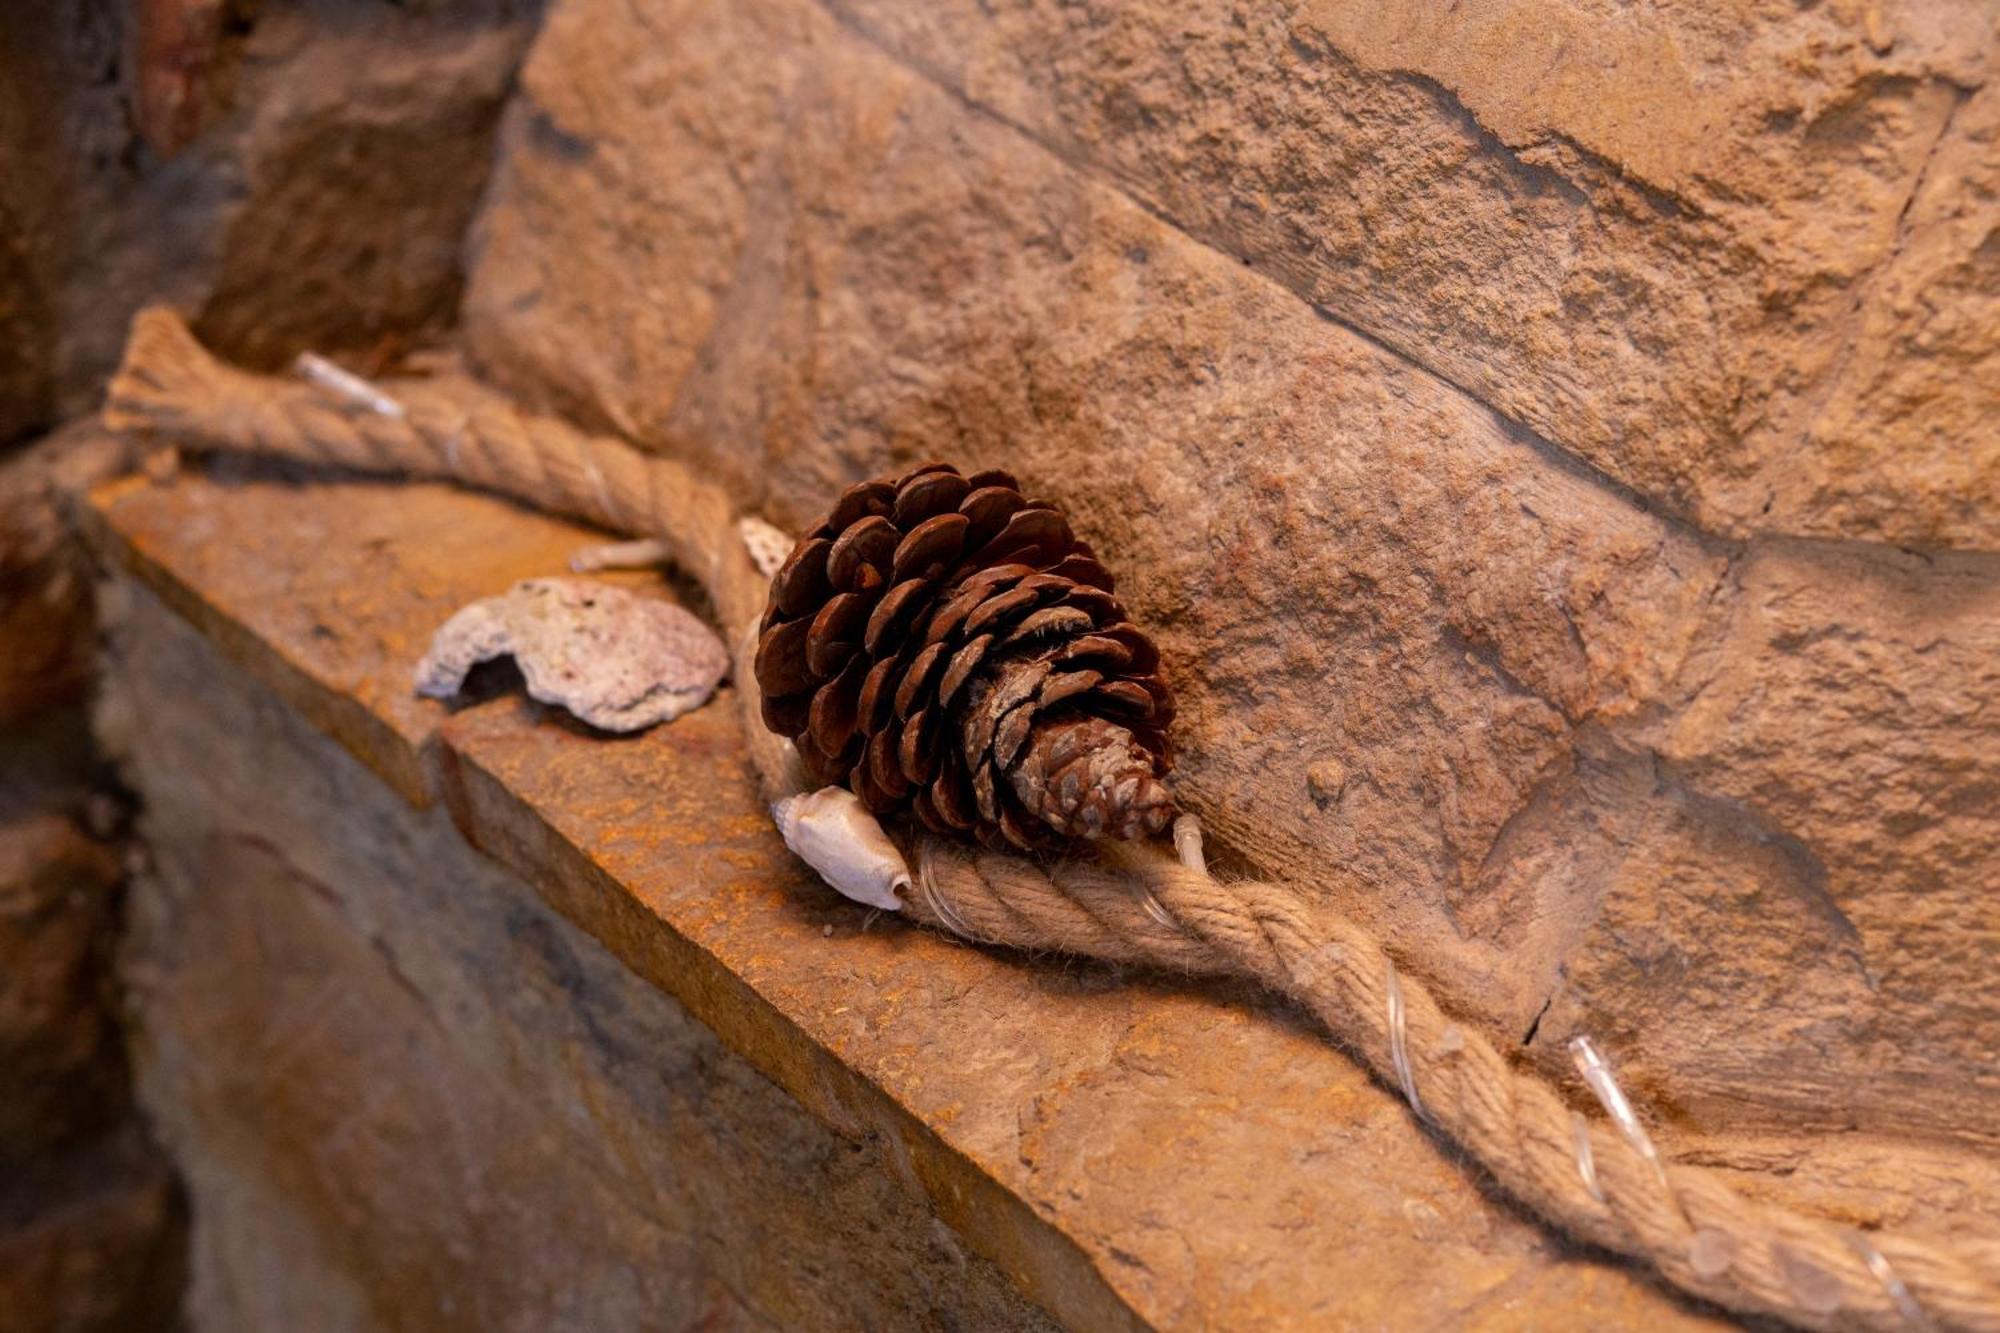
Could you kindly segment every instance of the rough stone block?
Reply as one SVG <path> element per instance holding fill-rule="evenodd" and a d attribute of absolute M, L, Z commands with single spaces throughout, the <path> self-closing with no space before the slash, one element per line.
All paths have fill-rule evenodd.
<path fill-rule="evenodd" d="M 827 7 L 884 49 L 1172 222 L 1478 397 L 1658 504 L 1721 534 L 1793 533 L 1994 549 L 2000 529 L 2000 199 L 1994 187 L 2000 29 L 1978 1 L 1906 4 L 1671 3 L 1616 13 L 1568 0 L 1490 8 L 1417 0 L 1388 7 L 1264 2 L 1198 11 L 1173 4 L 834 0 Z"/>
<path fill-rule="evenodd" d="M 159 49 L 136 30 L 146 21 L 198 6 L 61 0 L 23 7 L 0 46 L 0 327 L 23 352 L 0 365 L 0 443 L 61 413 L 92 411 L 134 311 L 146 302 L 169 301 L 196 317 L 205 335 L 239 356 L 273 367 L 307 346 L 388 355 L 448 316 L 460 288 L 459 241 L 486 177 L 499 110 L 538 13 L 533 0 L 455 0 L 405 5 L 314 4 L 304 0 L 214 7 L 192 48 Z M 173 135 L 149 134 L 140 86 L 171 74 L 187 99 Z"/>
<path fill-rule="evenodd" d="M 2000 1105 L 1979 1061 L 2000 1021 L 1980 957 L 2000 933 L 2000 804 L 1988 799 L 2000 736 L 1983 646 L 2000 591 L 1995 558 L 1763 537 L 1738 543 L 1663 516 L 1638 488 L 1726 528 L 1874 532 L 1836 505 L 1753 523 L 1782 457 L 1818 487 L 1823 457 L 1729 419 L 1825 383 L 1819 315 L 1772 316 L 1757 293 L 1768 263 L 1779 303 L 1845 302 L 1895 250 L 1896 213 L 1911 193 L 1959 239 L 1895 252 L 1961 274 L 1976 320 L 1979 283 L 1946 256 L 1980 236 L 1980 194 L 1916 188 L 1925 155 L 1964 166 L 1985 105 L 1952 92 L 1987 49 L 1914 35 L 1893 59 L 1944 74 L 1874 79 L 1882 59 L 1848 43 L 1828 86 L 1856 96 L 1785 129 L 1782 89 L 1764 138 L 1723 137 L 1713 178 L 1671 117 L 1659 143 L 1609 117 L 1591 132 L 1685 194 L 1757 187 L 1757 205 L 1672 203 L 1554 133 L 1529 169 L 1419 76 L 1370 72 L 1254 6 L 1211 18 L 1143 7 L 970 9 L 569 0 L 554 7 L 527 64 L 474 250 L 465 333 L 482 367 L 522 397 L 705 463 L 751 506 L 800 522 L 839 484 L 929 455 L 1012 468 L 1069 505 L 1160 642 L 1181 702 L 1179 791 L 1207 824 L 1264 870 L 1310 883 L 1423 963 L 1435 985 L 1560 1075 L 1570 1032 L 1611 1033 L 1650 1091 L 1701 1129 L 1839 1124 L 1908 1141 L 1981 1139 Z M 1134 153 L 1201 157 L 1188 199 L 1277 199 L 1259 173 L 1293 173 L 1290 197 L 1351 229 L 1324 270 L 1436 333 L 1442 376 L 1303 300 L 1137 184 L 1175 179 L 1164 167 L 1109 172 L 1019 105 L 989 109 L 1019 61 L 1132 132 L 1063 123 Z M 1988 464 L 1982 437 L 1933 449 L 1883 429 L 1866 466 L 1826 485 L 1871 491 L 1936 539 L 1979 494 L 1866 470 Z M 1582 414 L 1558 438 L 1642 441 L 1651 453 L 1573 455 L 1515 424 L 1539 400 Z M 1750 52 L 1760 71 L 1824 35 L 1807 14 Z M 985 66 L 967 101 L 945 62 L 908 54 L 919 35 Z M 1985 391 L 1950 369 L 1927 402 L 1955 414 Z M 1549 266 L 1573 263 L 1600 295 L 1571 311 Z M 1603 113 L 1580 91 L 1548 114 Z"/>
<path fill-rule="evenodd" d="M 93 421 L 83 421 L 57 432 L 0 460 L 0 726 L 18 726 L 82 700 L 89 680 L 94 633 L 88 560 L 73 538 L 70 514 L 85 492 L 123 466 L 129 451 Z"/>
<path fill-rule="evenodd" d="M 48 231 L 61 190 L 60 147 L 46 129 L 46 109 L 63 95 L 44 55 L 59 38 L 54 6 L 23 6 L 10 16 L 6 41 L 0 41 L 0 347 L 7 349 L 0 361 L 0 449 L 51 425 L 57 401 L 57 341 L 59 294 L 46 252 L 50 242 Z"/>
<path fill-rule="evenodd" d="M 117 855 L 78 827 L 65 811 L 0 791 L 0 1168 L 11 1169 L 57 1146 L 104 1129 L 123 1114 L 127 1105 L 104 979 L 120 877 Z"/>
<path fill-rule="evenodd" d="M 10 1168 L 0 1187 L 0 1326 L 25 1333 L 150 1333 L 179 1327 L 186 1219 L 176 1183 L 160 1154 L 132 1130 L 79 1149 L 43 1155 L 29 1170 Z"/>

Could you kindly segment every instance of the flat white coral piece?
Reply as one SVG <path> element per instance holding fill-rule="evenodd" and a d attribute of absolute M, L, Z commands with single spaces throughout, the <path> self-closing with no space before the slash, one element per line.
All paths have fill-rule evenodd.
<path fill-rule="evenodd" d="M 696 617 L 670 602 L 601 583 L 567 579 L 527 579 L 507 592 L 463 607 L 438 630 L 415 675 L 418 694 L 447 699 L 462 690 L 466 676 L 475 664 L 504 656 L 514 657 L 531 698 L 563 707 L 584 722 L 608 732 L 629 733 L 672 719 L 706 702 L 728 670 L 729 658 L 721 640 Z"/>

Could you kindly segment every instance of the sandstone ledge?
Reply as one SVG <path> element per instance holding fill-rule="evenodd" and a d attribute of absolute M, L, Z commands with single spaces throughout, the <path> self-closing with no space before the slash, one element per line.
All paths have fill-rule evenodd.
<path fill-rule="evenodd" d="M 1499 1327 L 1697 1326 L 1711 1321 L 1642 1278 L 1560 1242 L 1492 1199 L 1416 1129 L 1398 1103 L 1287 1011 L 1250 994 L 976 952 L 848 906 L 801 873 L 758 808 L 727 699 L 635 741 L 596 740 L 512 694 L 453 711 L 410 696 L 407 677 L 431 629 L 456 606 L 530 574 L 555 572 L 590 532 L 445 488 L 233 472 L 160 486 L 128 480 L 94 496 L 90 528 L 107 561 L 150 590 L 292 710 L 329 734 L 414 805 L 444 805 L 468 841 L 533 884 L 542 897 L 840 1134 L 884 1142 L 937 1214 L 1063 1322 L 1082 1327 L 1458 1326 Z"/>

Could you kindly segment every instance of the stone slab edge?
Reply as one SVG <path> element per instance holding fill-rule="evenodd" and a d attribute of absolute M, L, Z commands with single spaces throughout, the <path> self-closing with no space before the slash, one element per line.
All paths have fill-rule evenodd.
<path fill-rule="evenodd" d="M 452 745 L 449 721 L 424 735 L 411 735 L 291 660 L 120 530 L 120 502 L 153 484 L 139 476 L 108 483 L 91 494 L 82 514 L 84 534 L 102 562 L 132 577 L 313 725 L 333 738 L 418 809 L 442 803 L 469 843 L 530 883 L 552 908 L 604 945 L 637 974 L 676 998 L 727 1045 L 837 1131 L 849 1134 L 880 1132 L 899 1142 L 938 1216 L 1069 1326 L 1094 1329 L 1151 1328 L 1075 1241 L 866 1075 L 839 1059 L 705 948 L 643 905 L 535 809 Z"/>

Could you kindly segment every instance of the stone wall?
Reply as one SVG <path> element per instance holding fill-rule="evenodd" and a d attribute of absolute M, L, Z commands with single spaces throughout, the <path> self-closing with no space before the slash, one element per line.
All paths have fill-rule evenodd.
<path fill-rule="evenodd" d="M 1501 17 L 1325 5 L 964 4 L 561 0 L 531 52 L 474 238 L 463 335 L 485 373 L 528 400 L 704 461 L 777 518 L 802 522 L 844 481 L 930 455 L 1015 469 L 1071 506 L 1160 640 L 1182 701 L 1180 790 L 1216 833 L 1266 871 L 1300 877 L 1387 933 L 1401 956 L 1557 1072 L 1572 1032 L 1606 1038 L 1641 1095 L 1694 1124 L 1992 1139 L 2000 871 L 2000 473 L 1994 17 L 1979 5 L 1672 5 L 1628 13 L 1549 3 Z"/>
<path fill-rule="evenodd" d="M 131 313 L 149 300 L 175 303 L 231 354 L 274 367 L 309 345 L 381 361 L 447 320 L 459 289 L 459 240 L 489 169 L 492 131 L 538 11 L 536 0 L 262 0 L 56 0 L 18 7 L 0 44 L 0 330 L 21 353 L 0 368 L 0 445 L 95 406 L 103 378 L 116 362 Z"/>
<path fill-rule="evenodd" d="M 377 369 L 451 322 L 480 370 L 521 399 L 706 463 L 749 506 L 800 523 L 842 482 L 930 455 L 1014 469 L 1070 505 L 1160 639 L 1182 704 L 1180 790 L 1234 859 L 1303 881 L 1386 934 L 1406 964 L 1557 1074 L 1569 1034 L 1596 1034 L 1638 1097 L 1724 1166 L 1834 1176 L 1887 1200 L 1954 1200 L 1967 1183 L 1868 1176 L 1885 1147 L 1999 1143 L 2000 709 L 2000 19 L 1980 0 L 1479 7 L 1252 0 L 1226 7 L 1050 0 L 550 0 L 333 0 L 64 0 L 21 7 L 0 44 L 0 346 L 0 446 L 88 412 L 138 305 L 175 302 L 225 355 L 268 368 L 311 346 Z M 393 1295 L 424 1281 L 555 1318 L 555 1278 L 529 1262 L 486 1297 L 471 1294 L 476 1248 L 424 1228 L 448 1216 L 503 1252 L 536 1234 L 471 1162 L 417 1153 L 417 1134 L 497 1098 L 484 1131 L 529 1127 L 508 1183 L 621 1258 L 576 1308 L 608 1318 L 653 1299 L 739 1321 L 841 1299 L 851 1254 L 766 1270 L 738 1204 L 701 1195 L 701 1172 L 819 1179 L 915 1259 L 897 1309 L 1031 1322 L 983 1269 L 943 1297 L 929 1224 L 678 1015 L 413 815 L 368 815 L 513 903 L 528 943 L 412 898 L 332 832 L 317 872 L 217 824 L 230 768 L 150 819 L 166 858 L 141 888 L 140 1011 L 160 1017 L 149 1087 L 200 1193 L 241 1206 L 195 1243 L 196 1313 L 213 1325 L 284 1316 L 405 1323 Z M 6 989 L 0 1038 L 67 1089 L 25 1135 L 47 1163 L 0 1203 L 0 1297 L 116 1324 L 173 1284 L 177 1196 L 128 1118 L 98 982 L 124 890 L 72 706 L 87 672 L 86 601 L 48 500 L 111 454 L 73 431 L 0 477 L 0 717 L 58 712 L 49 727 L 0 737 L 52 773 L 4 819 Z M 322 1092 L 349 1111 L 300 1163 L 241 1126 L 258 1098 Z M 394 1168 L 431 1213 L 401 1256 L 324 1238 L 393 1208 L 356 1174 Z M 518 995 L 442 955 L 409 987 L 373 912 L 541 979 Z M 633 1071 L 603 1053 L 640 1047 L 732 1110 L 634 1108 Z M 556 1163 L 577 1106 L 601 1107 L 663 1199 L 634 1200 L 596 1143 Z M 328 803 L 341 761 L 264 718 L 256 734 Z M 422 1100 L 408 1125 L 364 1094 L 377 1080 L 417 1087 L 435 1063 L 467 1097 Z M 307 1052 L 299 1083 L 227 1060 L 246 1036 Z M 151 698 L 194 649 L 128 658 L 127 699 Z M 319 1027 L 300 969 L 366 995 Z M 167 796 L 193 731 L 138 765 Z M 572 1041 L 575 1011 L 612 1024 L 615 1043 Z M 785 1241 L 808 1250 L 833 1215 L 805 1211 Z M 724 1143 L 727 1119 L 772 1127 L 773 1144 Z M 508 1063 L 519 1050 L 570 1068 L 563 1083 Z M 580 974 L 591 998 L 541 1002 Z"/>
<path fill-rule="evenodd" d="M 2000 408 L 2000 292 L 1994 285 L 2000 90 L 1993 89 L 1994 13 L 1976 0 L 1892 4 L 1670 3 L 1627 14 L 1580 2 L 1475 8 L 1421 0 L 1384 11 L 1345 3 L 1252 3 L 1195 16 L 1169 5 L 831 0 L 842 23 L 1208 244 L 1244 261 L 1321 310 L 1463 390 L 1661 509 L 1722 535 L 1797 534 L 1992 548 L 2000 531 L 2000 462 L 1964 446 Z"/>
<path fill-rule="evenodd" d="M 129 844 L 127 796 L 108 781 L 94 751 L 84 710 L 95 643 L 89 562 L 63 518 L 68 503 L 123 465 L 125 448 L 87 422 L 0 457 L 0 1327 L 85 1333 L 163 1328 L 176 1310 L 184 1245 L 184 1207 L 169 1164 L 148 1138 L 132 1102 L 119 1027 L 121 1000 L 112 965 L 121 922 Z"/>
<path fill-rule="evenodd" d="M 93 411 L 132 312 L 148 301 L 174 301 L 237 356 L 274 366 L 306 346 L 344 350 L 377 364 L 447 321 L 460 289 L 459 240 L 488 171 L 500 107 L 537 15 L 533 0 L 57 0 L 9 6 L 0 31 L 0 985 L 0 1325 L 13 1329 L 163 1328 L 174 1320 L 184 1237 L 179 1188 L 131 1109 L 109 965 L 123 922 L 122 830 L 98 817 L 122 802 L 91 753 L 82 711 L 94 645 L 87 565 L 65 527 L 65 500 L 127 461 L 122 448 L 77 420 Z"/>
<path fill-rule="evenodd" d="M 185 1240 L 182 1200 L 169 1164 L 147 1138 L 134 1112 L 118 1024 L 119 994 L 111 969 L 125 882 L 124 808 L 97 788 L 81 718 L 71 709 L 53 707 L 34 720 L 0 728 L 0 1328 L 88 1333 L 165 1328 L 177 1306 Z"/>

